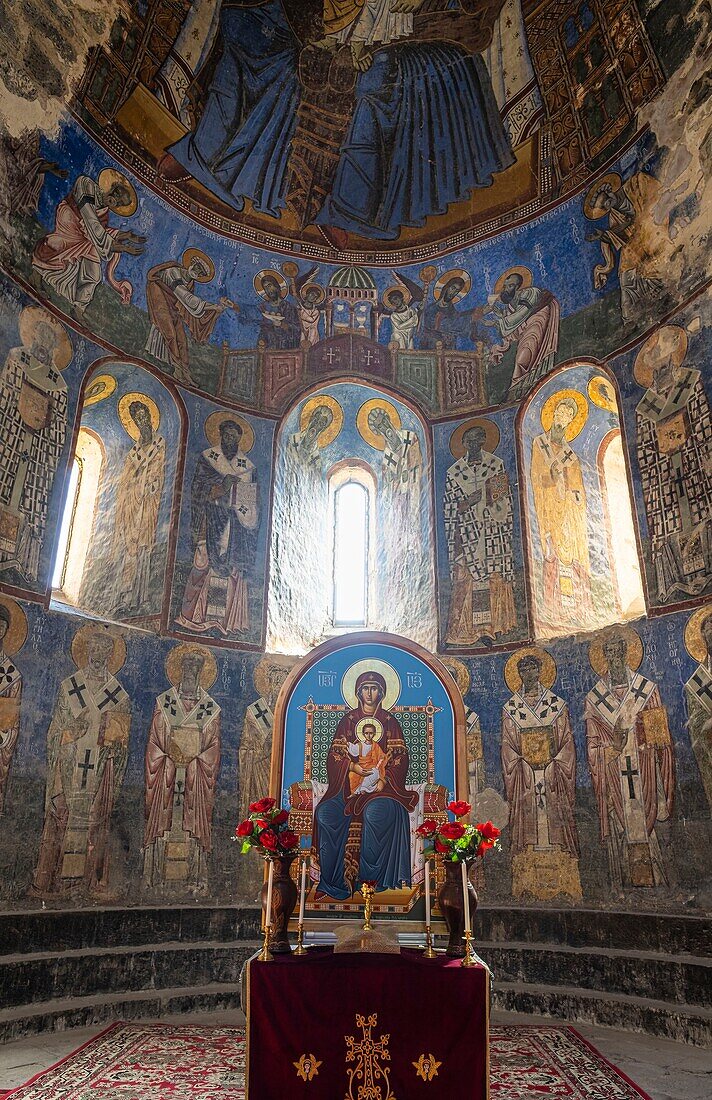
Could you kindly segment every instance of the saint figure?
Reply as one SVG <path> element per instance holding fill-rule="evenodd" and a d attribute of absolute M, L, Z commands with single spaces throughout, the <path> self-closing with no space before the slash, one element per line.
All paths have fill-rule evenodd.
<path fill-rule="evenodd" d="M 23 685 L 22 674 L 11 659 L 24 643 L 27 632 L 27 623 L 24 613 L 18 604 L 3 596 L 0 600 L 0 816 L 4 811 L 9 774 L 20 731 L 20 713 Z"/>
<path fill-rule="evenodd" d="M 524 267 L 507 272 L 498 282 L 491 312 L 483 318 L 483 324 L 495 326 L 502 342 L 491 349 L 492 362 L 498 362 L 512 345 L 516 345 L 514 370 L 507 400 L 521 399 L 553 367 L 559 340 L 560 306 L 557 300 L 550 291 L 533 286 L 531 273 Z"/>
<path fill-rule="evenodd" d="M 372 433 L 383 438 L 383 461 L 381 469 L 382 484 L 396 510 L 390 519 L 395 525 L 399 518 L 407 522 L 419 521 L 422 466 L 422 455 L 417 432 L 397 426 L 388 408 L 383 404 L 377 404 L 368 412 L 367 423 Z"/>
<path fill-rule="evenodd" d="M 492 638 L 509 633 L 517 624 L 513 590 L 514 564 L 512 544 L 513 534 L 513 508 L 510 484 L 502 459 L 484 448 L 489 436 L 496 448 L 498 433 L 495 425 L 487 421 L 474 421 L 461 435 L 461 446 L 464 452 L 447 471 L 444 504 L 444 516 L 452 587 L 445 642 L 455 645 L 471 645 L 483 637 Z"/>
<path fill-rule="evenodd" d="M 212 414 L 206 423 L 206 436 L 215 440 L 199 457 L 191 487 L 191 534 L 194 551 L 193 565 L 186 584 L 178 624 L 192 631 L 204 632 L 215 629 L 225 636 L 245 632 L 249 629 L 249 592 L 245 574 L 253 570 L 256 550 L 256 531 L 259 517 L 254 465 L 240 448 L 245 430 L 244 424 L 228 414 Z"/>
<path fill-rule="evenodd" d="M 568 705 L 551 690 L 556 673 L 554 662 L 545 651 L 533 647 L 516 653 L 508 662 L 505 677 L 513 694 L 502 709 L 502 741 L 501 754 L 505 791 L 510 810 L 510 847 L 512 863 L 512 892 L 515 899 L 527 895 L 544 901 L 564 894 L 573 900 L 581 900 L 582 894 L 579 872 L 579 851 L 574 815 L 576 791 L 576 753 Z"/>
<path fill-rule="evenodd" d="M 700 663 L 684 686 L 690 738 L 709 806 L 712 813 L 712 610 L 703 607 L 692 616 L 685 629 L 685 644 L 691 656 Z"/>
<path fill-rule="evenodd" d="M 72 642 L 72 655 L 78 670 L 62 681 L 47 735 L 47 772 L 43 832 L 31 891 L 35 896 L 51 898 L 72 889 L 78 889 L 100 899 L 109 895 L 109 837 L 112 811 L 122 784 L 128 758 L 131 705 L 127 694 L 114 674 L 125 661 L 125 643 L 106 628 L 93 624 L 80 628 Z"/>
<path fill-rule="evenodd" d="M 420 309 L 405 289 L 398 287 L 391 287 L 383 293 L 383 303 L 391 328 L 389 347 L 392 351 L 409 350 L 414 348 L 415 335 L 419 327 L 421 314 Z"/>
<path fill-rule="evenodd" d="M 115 272 L 122 254 L 141 255 L 146 238 L 128 231 L 118 230 L 109 224 L 110 212 L 126 219 L 135 213 L 138 203 L 134 188 L 125 177 L 113 169 L 104 169 L 96 181 L 82 174 L 77 178 L 68 197 L 60 202 L 56 209 L 54 230 L 40 239 L 33 252 L 32 267 L 37 277 L 69 303 L 75 316 L 81 320 L 102 278 L 102 263 L 106 262 L 106 280 L 118 292 L 126 305 L 131 300 L 132 286 L 128 281 L 117 282 Z"/>
<path fill-rule="evenodd" d="M 476 327 L 485 312 L 483 307 L 459 310 L 455 307 L 470 291 L 472 283 L 470 275 L 465 270 L 455 270 L 442 275 L 436 283 L 433 292 L 433 301 L 427 304 L 424 309 L 420 344 L 421 348 L 433 350 L 440 347 L 445 350 L 467 349 L 472 347 Z"/>
<path fill-rule="evenodd" d="M 302 331 L 299 308 L 290 298 L 288 285 L 284 277 L 276 271 L 267 270 L 258 273 L 254 279 L 254 287 L 262 301 L 259 311 L 260 321 L 258 341 L 269 350 L 289 350 L 299 348 L 302 337 Z M 245 320 L 251 320 L 249 310 L 245 315 Z"/>
<path fill-rule="evenodd" d="M 143 880 L 147 888 L 188 890 L 197 895 L 208 893 L 208 862 L 212 848 L 212 821 L 221 754 L 221 709 L 208 692 L 218 672 L 211 652 L 200 645 L 178 645 L 167 659 L 166 670 L 172 685 L 156 701 L 146 749 L 145 778 L 146 787 Z"/>
<path fill-rule="evenodd" d="M 667 714 L 656 684 L 637 672 L 643 656 L 642 642 L 631 628 L 615 628 L 590 645 L 590 661 L 600 678 L 586 697 L 585 716 L 588 759 L 599 813 L 601 839 L 606 846 L 612 887 L 619 892 L 625 887 L 650 887 L 668 884 L 658 834 L 658 830 L 668 831 L 674 803 L 675 785 L 675 761 Z"/>
<path fill-rule="evenodd" d="M 170 366 L 177 381 L 188 384 L 194 384 L 189 367 L 189 345 L 187 335 L 188 331 L 197 344 L 207 344 L 217 321 L 226 308 L 238 309 L 229 298 L 221 297 L 217 303 L 210 302 L 195 293 L 195 283 L 208 283 L 215 276 L 215 268 L 211 259 L 197 249 L 187 249 L 180 262 L 169 261 L 151 268 L 147 274 L 146 299 L 151 326 L 145 348 L 153 358 Z"/>
<path fill-rule="evenodd" d="M 317 475 L 321 475 L 323 466 L 322 455 L 322 448 L 324 444 L 320 441 L 323 433 L 327 431 L 333 422 L 334 414 L 330 406 L 325 403 L 316 405 L 311 409 L 306 427 L 290 437 L 288 447 L 288 454 L 292 462 L 296 463 L 298 467 L 309 469 Z"/>
<path fill-rule="evenodd" d="M 637 449 L 650 541 L 650 555 L 654 571 L 658 598 L 661 602 L 700 595 L 712 579 L 712 420 L 701 371 L 684 365 L 688 335 L 678 326 L 665 326 L 646 341 L 636 357 L 634 372 L 637 381 L 648 389 L 636 408 Z"/>
<path fill-rule="evenodd" d="M 22 346 L 9 350 L 0 379 L 0 572 L 14 567 L 26 581 L 37 582 L 39 578 L 40 560 L 47 524 L 49 501 L 64 445 L 67 421 L 67 386 L 61 373 L 71 360 L 72 346 L 64 328 L 48 312 L 36 307 L 24 309 L 19 320 Z"/>
<path fill-rule="evenodd" d="M 313 840 L 313 858 L 318 861 L 319 877 L 315 899 L 347 900 L 363 881 L 375 881 L 378 890 L 395 889 L 411 885 L 411 855 L 409 813 L 417 806 L 418 794 L 405 786 L 409 763 L 409 754 L 398 720 L 381 705 L 386 693 L 386 681 L 379 672 L 366 671 L 357 678 L 355 688 L 358 704 L 338 724 L 327 757 L 328 788 L 314 811 Z M 383 771 L 381 788 L 352 794 L 350 780 L 353 751 L 363 737 L 362 724 L 370 723 L 381 729 L 379 747 L 387 758 Z"/>
<path fill-rule="evenodd" d="M 542 559 L 542 617 L 553 625 L 570 624 L 583 628 L 592 615 L 589 550 L 587 524 L 587 502 L 580 460 L 569 444 L 570 433 L 580 415 L 578 401 L 572 396 L 565 396 L 555 402 L 550 427 L 533 439 L 530 472 Z"/>

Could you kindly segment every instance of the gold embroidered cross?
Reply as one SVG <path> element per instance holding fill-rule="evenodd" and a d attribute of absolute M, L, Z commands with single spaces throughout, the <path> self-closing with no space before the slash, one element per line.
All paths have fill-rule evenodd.
<path fill-rule="evenodd" d="M 343 1100 L 396 1100 L 390 1089 L 389 1070 L 379 1063 L 391 1061 L 388 1047 L 390 1034 L 383 1034 L 377 1042 L 372 1036 L 372 1030 L 377 1024 L 377 1014 L 372 1014 L 366 1017 L 356 1013 L 356 1025 L 363 1030 L 363 1037 L 359 1042 L 352 1036 L 344 1036 L 348 1048 L 345 1059 L 346 1063 L 356 1062 L 356 1067 L 347 1069 L 348 1079 L 348 1092 Z"/>

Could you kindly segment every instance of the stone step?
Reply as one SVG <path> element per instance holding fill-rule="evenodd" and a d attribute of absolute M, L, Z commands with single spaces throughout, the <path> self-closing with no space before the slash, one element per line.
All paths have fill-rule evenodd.
<path fill-rule="evenodd" d="M 693 1006 L 673 1005 L 665 1001 L 589 990 L 570 986 L 549 986 L 544 988 L 521 982 L 507 982 L 496 979 L 493 984 L 493 1004 L 498 1010 L 550 1017 L 572 1023 L 581 1022 L 644 1033 L 707 1048 L 712 1047 L 712 1010 Z"/>

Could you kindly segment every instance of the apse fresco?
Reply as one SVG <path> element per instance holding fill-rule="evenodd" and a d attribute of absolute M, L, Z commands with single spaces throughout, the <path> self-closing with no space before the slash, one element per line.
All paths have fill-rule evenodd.
<path fill-rule="evenodd" d="M 397 632 L 441 656 L 465 699 L 469 789 L 476 816 L 503 828 L 503 849 L 476 872 L 487 902 L 695 910 L 709 898 L 712 541 L 709 364 L 709 116 L 701 67 L 709 16 L 702 0 L 414 0 L 398 13 L 384 0 L 181 4 L 150 0 L 73 21 L 72 65 L 18 16 L 17 39 L 37 44 L 43 71 L 30 71 L 19 48 L 0 77 L 17 110 L 0 112 L 0 896 L 2 907 L 256 901 L 262 875 L 228 843 L 238 814 L 267 790 L 277 695 L 295 661 L 326 638 L 356 628 Z M 335 572 L 338 503 L 351 485 L 364 508 L 363 625 L 338 617 Z"/>

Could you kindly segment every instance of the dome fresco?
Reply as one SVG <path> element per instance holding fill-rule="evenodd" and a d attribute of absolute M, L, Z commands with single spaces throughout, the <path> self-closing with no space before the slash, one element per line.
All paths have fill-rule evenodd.
<path fill-rule="evenodd" d="M 510 824 L 484 884 L 487 899 L 678 908 L 710 900 L 704 860 L 712 806 L 710 633 L 705 615 L 712 588 L 709 240 L 710 121 L 699 69 L 709 33 L 702 0 L 413 0 L 395 13 L 389 0 L 266 0 L 260 4 L 134 0 L 90 32 L 77 24 L 72 90 L 50 77 L 62 54 L 47 37 L 47 81 L 25 70 L 21 50 L 0 99 L 0 502 L 0 728 L 0 810 L 17 823 L 0 897 L 8 909 L 36 900 L 252 898 L 259 886 L 226 850 L 235 805 L 265 792 L 275 698 L 293 660 L 342 628 L 335 624 L 336 493 L 353 481 L 365 491 L 366 627 L 404 635 L 438 653 L 455 669 L 469 709 L 470 793 L 477 806 L 507 802 Z M 202 710 L 197 732 L 215 793 L 189 862 L 172 877 L 155 828 L 141 825 L 157 794 L 145 788 L 146 757 L 181 720 L 176 699 L 198 664 Z M 107 861 L 62 857 L 61 824 L 45 812 L 45 789 L 57 779 L 46 749 L 65 721 L 112 748 L 113 797 L 105 824 Z M 566 801 L 567 837 L 546 836 L 515 794 L 517 767 L 528 781 L 549 762 L 562 767 L 550 821 Z M 99 788 L 91 757 L 62 793 L 71 817 Z M 90 671 L 92 656 L 106 664 L 107 722 L 100 723 Z M 525 694 L 526 661 L 539 663 L 540 680 Z M 547 848 L 538 876 L 527 871 L 535 846 Z"/>

